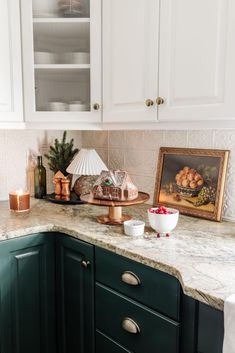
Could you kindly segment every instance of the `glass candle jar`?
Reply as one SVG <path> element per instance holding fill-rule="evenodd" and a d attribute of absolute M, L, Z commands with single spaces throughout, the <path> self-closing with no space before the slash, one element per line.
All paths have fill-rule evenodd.
<path fill-rule="evenodd" d="M 30 195 L 28 191 L 24 191 L 22 189 L 12 192 L 10 192 L 9 196 L 10 210 L 17 212 L 24 212 L 29 210 L 30 208 Z"/>

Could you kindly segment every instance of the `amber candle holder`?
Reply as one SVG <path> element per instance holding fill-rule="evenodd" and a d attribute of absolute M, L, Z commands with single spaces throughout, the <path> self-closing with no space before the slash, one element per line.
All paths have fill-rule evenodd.
<path fill-rule="evenodd" d="M 14 192 L 10 192 L 9 195 L 10 210 L 17 212 L 24 212 L 29 211 L 30 207 L 30 195 L 28 191 L 18 190 Z"/>

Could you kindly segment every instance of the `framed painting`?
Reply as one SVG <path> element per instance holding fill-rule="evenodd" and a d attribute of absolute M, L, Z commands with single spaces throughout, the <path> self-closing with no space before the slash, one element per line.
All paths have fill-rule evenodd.
<path fill-rule="evenodd" d="M 156 179 L 154 201 L 154 206 L 163 205 L 170 207 L 176 208 L 183 214 L 219 221 L 221 220 L 225 183 L 229 154 L 228 150 L 197 149 L 185 148 L 175 148 L 161 147 L 160 149 Z"/>

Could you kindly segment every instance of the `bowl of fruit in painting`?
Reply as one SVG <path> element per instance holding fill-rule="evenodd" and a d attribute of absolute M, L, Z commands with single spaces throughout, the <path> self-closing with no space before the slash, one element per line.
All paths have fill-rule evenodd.
<path fill-rule="evenodd" d="M 160 207 L 148 209 L 148 217 L 150 225 L 153 229 L 157 232 L 158 236 L 163 235 L 169 236 L 171 231 L 174 230 L 178 222 L 179 215 L 179 211 L 177 209 L 164 207 L 165 206 L 160 206 Z"/>
<path fill-rule="evenodd" d="M 198 194 L 202 188 L 204 183 L 204 180 L 201 174 L 196 170 L 191 168 L 187 166 L 184 167 L 184 168 L 177 173 L 175 177 L 176 187 L 177 192 L 183 196 L 187 196 L 189 197 L 198 195 Z"/>

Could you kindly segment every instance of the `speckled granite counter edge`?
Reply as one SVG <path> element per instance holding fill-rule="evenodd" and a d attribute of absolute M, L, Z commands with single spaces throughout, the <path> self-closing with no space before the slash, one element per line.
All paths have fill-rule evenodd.
<path fill-rule="evenodd" d="M 106 249 L 119 255 L 121 255 L 130 259 L 166 273 L 173 276 L 178 279 L 182 287 L 184 294 L 192 298 L 208 305 L 216 309 L 223 311 L 224 305 L 224 301 L 207 293 L 204 293 L 194 288 L 189 287 L 185 285 L 180 272 L 177 268 L 171 265 L 170 266 L 158 261 L 152 260 L 147 257 L 142 255 L 136 254 L 134 250 L 132 251 L 124 249 L 121 247 L 107 243 L 107 241 L 93 238 L 91 236 L 72 230 L 67 227 L 59 226 L 55 224 L 47 224 L 43 225 L 39 225 L 32 227 L 24 228 L 11 231 L 2 234 L 3 237 L 0 241 L 8 240 L 19 237 L 38 233 L 47 232 L 56 232 L 63 233 L 67 235 L 86 242 L 93 245 Z"/>

